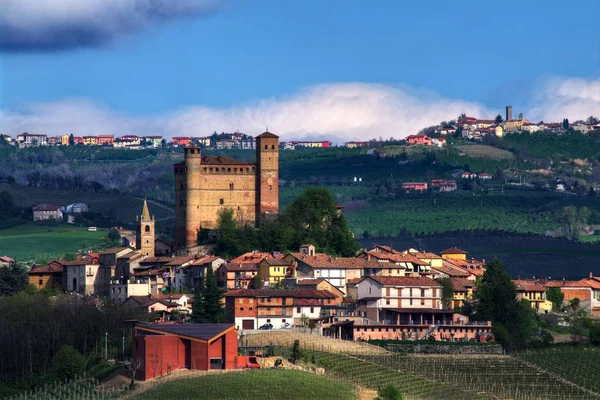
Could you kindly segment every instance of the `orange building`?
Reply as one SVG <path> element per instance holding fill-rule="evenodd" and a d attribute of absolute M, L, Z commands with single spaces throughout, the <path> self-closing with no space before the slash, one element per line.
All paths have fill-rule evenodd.
<path fill-rule="evenodd" d="M 47 289 L 52 289 L 59 290 L 62 288 L 63 278 L 63 267 L 58 261 L 54 261 L 46 265 L 32 268 L 28 273 L 28 280 L 30 285 L 34 285 L 38 290 Z"/>
<path fill-rule="evenodd" d="M 278 214 L 278 179 L 279 137 L 269 132 L 265 132 L 256 137 L 256 162 L 246 162 L 223 156 L 202 156 L 200 148 L 192 144 L 185 147 L 185 160 L 174 165 L 176 203 L 175 230 L 175 242 L 177 248 L 187 248 L 196 246 L 198 231 L 202 228 L 215 229 L 219 211 L 228 208 L 234 211 L 237 220 L 254 224 L 258 223 L 263 214 Z"/>

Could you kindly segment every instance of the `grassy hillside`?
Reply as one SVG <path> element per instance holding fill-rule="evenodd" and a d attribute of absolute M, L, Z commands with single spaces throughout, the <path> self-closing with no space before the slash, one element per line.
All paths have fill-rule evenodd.
<path fill-rule="evenodd" d="M 132 397 L 133 400 L 200 399 L 223 400 L 250 399 L 262 400 L 267 399 L 290 399 L 305 400 L 322 399 L 343 400 L 356 398 L 353 388 L 348 384 L 325 377 L 301 371 L 283 370 L 258 370 L 209 375 L 166 382 L 155 386 L 139 395 Z"/>
<path fill-rule="evenodd" d="M 19 261 L 26 261 L 39 258 L 50 259 L 58 258 L 67 252 L 75 251 L 83 247 L 88 247 L 103 244 L 102 239 L 108 232 L 101 230 L 94 232 L 88 232 L 87 228 L 63 224 L 56 226 L 43 226 L 29 223 L 0 231 L 0 255 L 7 255 Z M 82 246 L 85 242 L 86 246 Z"/>

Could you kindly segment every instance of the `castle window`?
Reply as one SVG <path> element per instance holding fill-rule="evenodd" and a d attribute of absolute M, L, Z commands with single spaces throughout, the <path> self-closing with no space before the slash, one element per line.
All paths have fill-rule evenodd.
<path fill-rule="evenodd" d="M 219 172 L 219 168 L 217 166 L 216 171 L 217 172 Z"/>
<path fill-rule="evenodd" d="M 231 183 L 229 185 L 229 190 L 234 190 L 234 185 L 235 184 Z"/>
<path fill-rule="evenodd" d="M 222 206 L 224 203 L 224 199 L 221 198 L 219 201 Z"/>
<path fill-rule="evenodd" d="M 205 166 L 203 169 L 204 172 L 207 172 L 207 168 Z"/>
<path fill-rule="evenodd" d="M 268 145 L 265 145 L 265 150 L 269 149 L 268 148 Z"/>
<path fill-rule="evenodd" d="M 212 167 L 208 170 L 211 172 L 213 172 L 213 168 Z"/>
<path fill-rule="evenodd" d="M 275 145 L 272 145 L 272 150 L 275 150 Z"/>
<path fill-rule="evenodd" d="M 231 168 L 229 168 L 228 167 L 227 172 L 231 172 Z"/>
<path fill-rule="evenodd" d="M 249 172 L 249 168 L 246 168 L 246 172 L 248 173 Z"/>
<path fill-rule="evenodd" d="M 272 190 L 273 187 L 271 186 L 273 185 L 269 185 L 269 190 Z"/>
<path fill-rule="evenodd" d="M 237 168 L 234 168 L 234 173 L 237 173 L 238 172 Z"/>
<path fill-rule="evenodd" d="M 151 226 L 147 225 L 145 227 L 145 232 L 150 232 L 150 227 Z"/>

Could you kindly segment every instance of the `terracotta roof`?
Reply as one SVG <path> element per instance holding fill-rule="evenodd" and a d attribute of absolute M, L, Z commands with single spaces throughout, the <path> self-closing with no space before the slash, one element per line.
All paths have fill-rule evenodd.
<path fill-rule="evenodd" d="M 411 254 L 396 253 L 376 252 L 371 252 L 367 254 L 374 258 L 381 260 L 388 260 L 395 263 L 411 263 L 416 265 L 420 265 L 424 266 L 429 265 L 427 262 L 423 261 Z"/>
<path fill-rule="evenodd" d="M 463 250 L 456 248 L 449 248 L 447 249 L 442 251 L 441 254 L 467 254 L 467 252 Z"/>
<path fill-rule="evenodd" d="M 164 265 L 168 266 L 178 266 L 194 261 L 194 257 L 192 256 L 178 256 L 170 258 L 172 259 Z"/>
<path fill-rule="evenodd" d="M 585 278 L 577 281 L 565 281 L 561 280 L 547 281 L 545 285 L 547 287 L 564 287 L 585 288 L 600 289 L 600 282 L 594 279 Z"/>
<path fill-rule="evenodd" d="M 316 254 L 313 256 L 306 255 L 302 253 L 290 253 L 290 255 L 297 259 L 297 260 L 313 268 L 332 268 L 355 269 L 376 268 L 378 269 L 390 267 L 373 260 L 368 260 L 365 258 L 341 257 L 332 257 L 326 254 Z"/>
<path fill-rule="evenodd" d="M 27 273 L 32 274 L 45 274 L 62 273 L 63 271 L 63 266 L 59 263 L 56 261 L 54 261 L 44 266 L 36 267 L 33 268 Z"/>
<path fill-rule="evenodd" d="M 352 278 L 347 281 L 347 287 L 348 285 L 352 285 L 356 284 L 362 280 L 364 278 Z"/>
<path fill-rule="evenodd" d="M 293 305 L 296 306 L 317 306 L 321 305 L 321 304 L 318 299 L 310 299 L 302 298 L 298 299 L 296 297 L 293 301 Z"/>
<path fill-rule="evenodd" d="M 444 266 L 442 267 L 431 267 L 433 271 L 434 270 L 448 275 L 451 277 L 467 277 L 471 275 L 470 273 L 460 268 L 448 266 Z"/>
<path fill-rule="evenodd" d="M 154 269 L 148 269 L 140 271 L 137 271 L 132 274 L 134 276 L 151 276 L 158 275 L 160 274 L 160 270 L 156 268 L 152 268 Z"/>
<path fill-rule="evenodd" d="M 14 262 L 14 259 L 10 258 L 12 257 L 4 256 L 0 256 L 0 262 L 10 263 Z"/>
<path fill-rule="evenodd" d="M 144 260 L 140 262 L 141 264 L 158 263 L 160 264 L 161 263 L 165 264 L 171 261 L 172 258 L 170 257 L 163 256 L 161 257 L 148 257 L 144 259 Z"/>
<path fill-rule="evenodd" d="M 100 255 L 111 254 L 115 254 L 125 250 L 130 250 L 129 248 L 125 247 L 116 247 L 114 248 L 107 249 L 105 250 L 100 252 Z"/>
<path fill-rule="evenodd" d="M 378 276 L 370 276 L 365 278 L 365 279 L 369 278 L 377 282 L 382 285 L 387 286 L 423 286 L 440 287 L 441 285 L 437 282 L 432 279 L 425 277 L 400 277 Z"/>
<path fill-rule="evenodd" d="M 308 278 L 310 279 L 304 279 L 297 281 L 297 283 L 296 284 L 300 286 L 311 285 L 317 285 L 322 282 L 327 281 L 323 278 L 319 278 L 313 279 Z"/>
<path fill-rule="evenodd" d="M 128 300 L 130 299 L 137 303 L 140 307 L 148 307 L 156 303 L 159 303 L 164 305 L 168 307 L 176 307 L 179 305 L 178 304 L 171 302 L 167 301 L 167 300 L 153 297 L 145 296 L 129 296 Z"/>
<path fill-rule="evenodd" d="M 441 256 L 438 255 L 430 252 L 426 252 L 422 251 L 424 252 L 409 253 L 420 259 L 441 259 Z"/>
<path fill-rule="evenodd" d="M 452 286 L 453 291 L 466 292 L 467 292 L 469 288 L 473 288 L 476 286 L 474 282 L 464 278 L 450 278 L 450 279 Z"/>
<path fill-rule="evenodd" d="M 270 132 L 266 131 L 256 137 L 257 138 L 279 138 L 278 136 Z"/>
<path fill-rule="evenodd" d="M 536 291 L 545 292 L 545 287 L 541 284 L 537 282 L 533 281 L 523 280 L 513 280 L 514 285 L 515 284 L 517 291 Z"/>
<path fill-rule="evenodd" d="M 33 207 L 33 211 L 57 211 L 59 210 L 59 206 L 47 204 L 42 204 L 44 203 L 40 204 L 39 204 Z"/>
<path fill-rule="evenodd" d="M 282 258 L 267 258 L 263 259 L 263 261 L 272 266 L 288 266 L 293 265 L 289 261 Z"/>
<path fill-rule="evenodd" d="M 58 264 L 59 263 L 63 266 L 78 266 L 85 265 L 88 263 L 85 261 L 80 259 L 78 260 L 69 261 L 61 260 L 57 260 Z"/>
<path fill-rule="evenodd" d="M 257 265 L 256 263 L 227 263 L 220 266 L 223 268 L 227 271 L 233 272 L 240 271 L 256 271 L 258 270 Z"/>
<path fill-rule="evenodd" d="M 270 253 L 266 252 L 261 252 L 255 251 L 253 252 L 249 252 L 241 255 L 231 260 L 232 263 L 257 263 L 261 261 L 266 258 L 283 258 L 283 254 L 277 254 L 276 256 Z"/>
<path fill-rule="evenodd" d="M 336 296 L 330 292 L 326 290 L 295 289 L 291 290 L 279 289 L 238 289 L 230 291 L 225 294 L 226 297 L 250 297 L 254 298 L 261 297 L 281 297 L 304 298 L 336 298 Z"/>
<path fill-rule="evenodd" d="M 381 245 L 376 244 L 369 252 L 373 252 L 378 251 L 374 249 L 378 248 L 380 249 L 384 252 L 397 254 L 401 254 L 401 252 L 392 248 L 391 246 Z"/>
<path fill-rule="evenodd" d="M 184 296 L 188 296 L 189 298 L 189 295 L 181 293 L 174 293 L 170 294 L 161 294 L 153 295 L 154 298 L 161 299 L 173 300 L 173 299 L 177 300 L 182 298 Z"/>

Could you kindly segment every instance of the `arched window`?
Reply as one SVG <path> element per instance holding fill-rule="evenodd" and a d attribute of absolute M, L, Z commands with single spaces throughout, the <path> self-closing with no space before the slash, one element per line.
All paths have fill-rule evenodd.
<path fill-rule="evenodd" d="M 272 150 L 275 150 L 275 145 L 272 145 Z"/>
<path fill-rule="evenodd" d="M 264 149 L 265 148 L 266 151 L 268 149 L 268 145 L 265 145 Z"/>
<path fill-rule="evenodd" d="M 229 190 L 234 190 L 234 184 L 233 183 L 229 183 Z"/>
<path fill-rule="evenodd" d="M 184 186 L 182 182 L 180 182 L 180 189 L 184 189 Z"/>
<path fill-rule="evenodd" d="M 145 232 L 150 232 L 150 227 L 151 226 L 147 225 L 145 227 Z"/>

